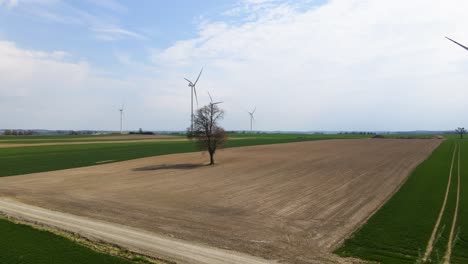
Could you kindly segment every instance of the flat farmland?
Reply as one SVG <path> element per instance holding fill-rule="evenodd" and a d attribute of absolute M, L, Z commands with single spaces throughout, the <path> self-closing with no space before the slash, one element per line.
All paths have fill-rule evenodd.
<path fill-rule="evenodd" d="M 43 146 L 67 145 L 75 145 L 98 144 L 115 144 L 122 143 L 120 144 L 137 143 L 160 142 L 165 142 L 188 141 L 188 139 L 181 137 L 177 137 L 173 138 L 163 138 L 147 139 L 123 140 L 125 139 L 119 140 L 104 140 L 100 141 L 98 140 L 88 141 L 82 140 L 66 141 L 42 142 L 41 141 L 33 142 L 20 143 L 17 141 L 6 141 L 6 143 L 0 143 L 0 148 L 13 148 L 20 147 Z"/>
<path fill-rule="evenodd" d="M 115 135 L 112 134 L 108 135 L 88 135 L 74 136 L 70 135 L 52 136 L 6 136 L 0 137 L 0 148 L 14 148 L 18 147 L 41 146 L 68 145 L 98 144 L 137 143 L 176 141 L 187 141 L 186 137 L 179 135 L 140 135 L 136 134 L 124 135 Z"/>
<path fill-rule="evenodd" d="M 467 248 L 468 244 L 468 234 L 466 227 L 468 220 L 468 198 L 466 191 L 468 175 L 467 165 L 468 141 L 451 138 L 443 142 L 439 148 L 411 174 L 405 184 L 378 212 L 374 214 L 364 226 L 354 234 L 336 251 L 339 255 L 349 257 L 356 257 L 385 264 L 422 263 L 444 263 L 463 264 L 468 262 Z"/>
<path fill-rule="evenodd" d="M 70 141 L 90 141 L 97 140 L 95 141 L 110 140 L 127 140 L 150 139 L 170 139 L 179 138 L 185 136 L 179 134 L 175 135 L 167 134 L 156 134 L 152 135 L 136 134 L 103 134 L 101 135 L 36 135 L 18 136 L 14 136 L 4 135 L 0 137 L 0 142 L 34 142 L 39 142 Z"/>
<path fill-rule="evenodd" d="M 336 261 L 329 253 L 358 227 L 395 192 L 414 168 L 421 162 L 440 144 L 441 140 L 421 139 L 348 139 L 305 142 L 226 149 L 217 153 L 217 166 L 205 166 L 207 157 L 198 152 L 160 156 L 87 167 L 0 178 L 0 196 L 13 198 L 24 203 L 74 215 L 115 223 L 193 242 L 246 253 L 265 258 L 297 263 L 324 263 Z"/>
<path fill-rule="evenodd" d="M 3 136 L 0 144 L 7 144 L 12 147 L 0 147 L 0 177 L 81 167 L 105 163 L 117 162 L 146 157 L 178 153 L 195 152 L 199 151 L 194 142 L 185 140 L 182 136 L 174 136 L 174 140 L 155 139 L 161 142 L 142 142 L 147 136 L 138 136 L 139 142 L 128 142 L 127 136 L 110 136 L 104 135 L 94 136 L 89 135 L 85 136 Z M 368 135 L 325 135 L 287 134 L 244 134 L 238 133 L 229 135 L 230 139 L 224 147 L 228 148 L 257 145 L 274 144 L 333 139 L 347 139 L 368 137 Z M 107 138 L 115 138 L 110 141 L 119 140 L 119 143 L 109 143 Z M 93 139 L 91 144 L 84 140 L 85 139 Z M 20 146 L 26 143 L 30 146 Z M 45 143 L 53 145 L 40 145 Z M 99 142 L 106 140 L 104 144 Z M 131 137 L 137 138 L 136 134 Z"/>

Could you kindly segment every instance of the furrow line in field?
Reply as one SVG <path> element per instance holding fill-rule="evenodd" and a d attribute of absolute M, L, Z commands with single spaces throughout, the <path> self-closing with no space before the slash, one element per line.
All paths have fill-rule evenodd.
<path fill-rule="evenodd" d="M 457 189 L 456 204 L 454 213 L 453 220 L 449 237 L 446 253 L 444 257 L 444 264 L 449 264 L 450 262 L 451 255 L 453 246 L 453 240 L 456 224 L 457 221 L 460 196 L 460 166 L 461 168 L 460 159 L 460 146 L 458 149 L 458 173 L 457 182 L 458 184 Z"/>
<path fill-rule="evenodd" d="M 451 183 L 453 168 L 455 157 L 458 145 L 455 145 L 453 152 L 451 163 L 451 165 L 448 179 L 446 191 L 443 203 L 438 216 L 436 223 L 434 227 L 429 241 L 428 242 L 425 253 L 423 259 L 422 258 L 423 263 L 427 261 L 432 252 L 436 235 L 439 228 L 440 223 L 445 210 L 449 194 Z"/>

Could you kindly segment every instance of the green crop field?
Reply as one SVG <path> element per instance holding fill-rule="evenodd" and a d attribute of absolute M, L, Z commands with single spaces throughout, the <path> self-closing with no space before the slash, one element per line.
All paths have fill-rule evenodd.
<path fill-rule="evenodd" d="M 64 237 L 56 235 L 47 231 L 38 230 L 26 225 L 16 224 L 0 218 L 0 232 L 1 236 L 0 243 L 0 263 L 5 264 L 58 264 L 75 263 L 118 264 L 130 264 L 132 262 L 116 257 L 111 256 L 94 251 L 84 246 L 78 244 Z"/>
<path fill-rule="evenodd" d="M 120 139 L 114 139 L 102 137 L 103 138 L 93 138 L 73 139 L 75 138 L 67 139 L 46 139 L 48 138 L 42 139 L 14 139 L 16 140 L 9 139 L 4 141 L 0 140 L 0 144 L 12 144 L 10 145 L 19 144 L 31 144 L 54 143 L 82 143 L 89 142 L 93 143 L 106 142 L 123 141 L 121 142 L 130 141 L 134 141 L 147 140 L 147 138 L 142 138 Z M 167 140 L 165 141 L 169 141 L 172 139 L 163 139 L 165 140 L 160 140 L 162 141 Z M 178 137 L 173 139 L 178 140 Z"/>
<path fill-rule="evenodd" d="M 26 135 L 22 136 L 4 135 L 0 136 L 0 140 L 5 141 L 10 140 L 14 141 L 19 140 L 43 140 L 47 139 L 51 140 L 58 139 L 56 140 L 65 139 L 69 140 L 72 139 L 103 139 L 110 136 L 117 136 L 120 134 L 104 134 L 100 135 Z"/>
<path fill-rule="evenodd" d="M 149 142 L 97 144 L 62 145 L 42 146 L 35 146 L 8 148 L 0 148 L 0 176 L 8 176 L 64 169 L 94 165 L 103 161 L 110 161 L 114 162 L 138 158 L 160 155 L 198 151 L 194 143 L 187 141 L 175 141 L 167 142 Z M 242 138 L 236 134 L 232 138 L 241 138 L 235 140 L 227 141 L 226 148 L 256 145 L 284 143 L 339 138 L 360 138 L 355 135 L 309 135 L 287 134 L 242 134 L 246 138 Z M 22 140 L 20 136 L 18 140 Z"/>
<path fill-rule="evenodd" d="M 133 137 L 125 137 L 125 135 L 115 134 L 105 134 L 101 135 L 52 135 L 18 136 L 0 136 L 0 144 L 24 144 L 47 143 L 88 142 L 103 141 L 136 141 L 140 140 L 151 139 L 151 136 L 145 135 L 129 135 Z M 179 134 L 171 134 L 164 137 L 166 135 L 160 135 L 162 139 L 181 139 L 185 138 L 185 135 Z M 154 137 L 154 139 L 158 139 L 158 137 Z"/>
<path fill-rule="evenodd" d="M 140 137 L 137 135 L 132 135 L 135 137 L 129 138 L 123 137 L 118 139 L 119 135 L 111 134 L 106 135 L 60 135 L 46 136 L 48 135 L 40 136 L 0 136 L 0 144 L 26 144 L 49 143 L 91 142 L 98 141 L 134 141 L 151 139 L 145 136 Z M 320 139 L 343 139 L 358 138 L 371 137 L 367 135 L 343 134 L 296 134 L 274 133 L 230 133 L 228 137 L 235 139 L 274 139 L 278 140 L 283 139 L 287 139 L 302 138 L 319 140 Z M 184 139 L 186 135 L 180 134 L 172 134 L 165 140 L 178 139 Z"/>
<path fill-rule="evenodd" d="M 418 166 L 398 192 L 379 210 L 372 216 L 364 226 L 357 231 L 335 252 L 339 255 L 349 257 L 356 257 L 366 260 L 375 261 L 386 264 L 415 263 L 423 263 L 423 258 L 443 204 L 448 183 L 452 159 L 456 144 L 460 145 L 460 164 L 455 154 L 452 176 L 445 209 L 441 218 L 439 226 L 436 230 L 433 248 L 427 260 L 433 263 L 442 263 L 448 247 L 450 234 L 452 231 L 453 237 L 451 245 L 453 249 L 450 263 L 468 263 L 468 230 L 468 194 L 466 190 L 468 186 L 468 141 L 463 141 L 451 138 L 447 140 L 438 147 L 428 159 Z M 458 179 L 458 169 L 460 165 L 460 197 L 456 225 L 453 224 L 457 199 Z"/>

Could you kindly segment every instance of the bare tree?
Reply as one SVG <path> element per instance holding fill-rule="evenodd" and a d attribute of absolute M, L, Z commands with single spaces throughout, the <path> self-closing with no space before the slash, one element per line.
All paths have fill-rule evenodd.
<path fill-rule="evenodd" d="M 465 128 L 461 127 L 458 127 L 455 131 L 456 133 L 460 135 L 460 139 L 463 139 L 463 136 L 466 132 Z"/>
<path fill-rule="evenodd" d="M 215 103 L 211 103 L 198 109 L 194 118 L 194 125 L 192 133 L 189 133 L 189 137 L 194 138 L 196 141 L 200 149 L 208 151 L 210 156 L 210 165 L 214 165 L 214 156 L 217 149 L 223 147 L 227 139 L 226 133 L 224 129 L 219 126 L 218 122 L 224 118 L 224 111 Z"/>

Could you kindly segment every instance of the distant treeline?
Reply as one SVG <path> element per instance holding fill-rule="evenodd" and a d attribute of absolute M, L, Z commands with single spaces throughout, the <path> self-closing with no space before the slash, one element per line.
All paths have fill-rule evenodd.
<path fill-rule="evenodd" d="M 34 130 L 14 129 L 6 129 L 3 131 L 3 135 L 8 136 L 8 135 L 15 136 L 20 136 L 41 135 L 90 135 L 98 133 L 96 131 L 84 130 L 85 131 L 66 130 L 48 131 L 48 133 L 44 133 L 40 130 Z"/>
<path fill-rule="evenodd" d="M 3 134 L 6 135 L 22 136 L 25 135 L 33 135 L 38 134 L 35 131 L 31 130 L 23 130 L 7 129 L 8 130 L 4 130 Z"/>
<path fill-rule="evenodd" d="M 129 132 L 129 134 L 133 134 L 148 135 L 153 135 L 156 133 L 149 131 L 143 131 L 141 127 L 138 131 L 133 131 Z"/>
<path fill-rule="evenodd" d="M 57 134 L 70 135 L 92 135 L 98 133 L 95 131 L 86 130 L 80 131 L 82 130 L 78 131 L 72 130 L 70 131 L 57 131 Z"/>
<path fill-rule="evenodd" d="M 233 134 L 237 133 L 246 134 L 267 134 L 266 132 L 256 131 L 236 131 L 232 130 L 234 131 L 227 131 L 228 134 Z"/>
<path fill-rule="evenodd" d="M 337 134 L 344 135 L 374 135 L 378 134 L 374 132 L 358 131 L 353 131 L 349 132 L 340 132 Z"/>

